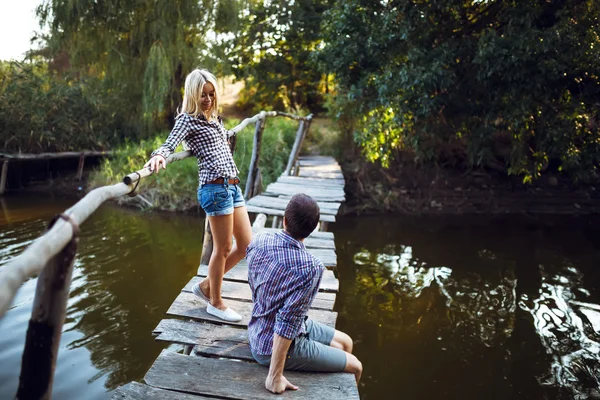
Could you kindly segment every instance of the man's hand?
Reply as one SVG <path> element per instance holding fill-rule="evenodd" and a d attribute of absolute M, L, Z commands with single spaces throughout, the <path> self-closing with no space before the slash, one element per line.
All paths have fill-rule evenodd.
<path fill-rule="evenodd" d="M 280 394 L 289 389 L 297 391 L 298 387 L 290 383 L 283 375 L 275 376 L 268 375 L 265 384 L 266 389 L 273 393 Z"/>

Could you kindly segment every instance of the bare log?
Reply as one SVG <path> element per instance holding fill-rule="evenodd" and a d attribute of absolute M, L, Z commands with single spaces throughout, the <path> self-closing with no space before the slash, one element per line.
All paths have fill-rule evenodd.
<path fill-rule="evenodd" d="M 74 261 L 78 244 L 78 237 L 74 236 L 70 241 L 61 251 L 48 262 L 38 278 L 32 313 L 29 323 L 23 355 L 19 387 L 16 397 L 18 399 L 50 399 L 57 356 L 69 295 Z"/>
<path fill-rule="evenodd" d="M 0 179 L 0 195 L 2 195 L 5 193 L 6 189 L 7 174 L 9 161 L 5 160 L 2 165 L 2 169 Z"/>
<path fill-rule="evenodd" d="M 256 122 L 254 138 L 253 145 L 253 150 L 248 173 L 247 181 L 245 189 L 245 199 L 248 200 L 254 196 L 253 192 L 254 188 L 255 180 L 258 173 L 258 167 L 263 133 L 265 127 L 266 119 L 258 119 Z"/>

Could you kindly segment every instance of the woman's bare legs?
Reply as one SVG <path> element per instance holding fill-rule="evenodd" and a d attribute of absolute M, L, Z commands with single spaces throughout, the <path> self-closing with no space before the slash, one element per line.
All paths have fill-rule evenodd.
<path fill-rule="evenodd" d="M 252 236 L 252 232 L 249 218 L 247 210 L 245 206 L 234 208 L 233 219 L 233 228 L 232 233 L 235 238 L 235 244 L 227 256 L 225 260 L 223 271 L 223 275 L 236 265 L 239 261 L 245 257 L 245 251 L 251 240 Z M 204 279 L 200 284 L 201 289 L 207 297 L 211 298 L 211 302 L 214 306 L 213 300 L 211 296 L 211 288 L 216 286 L 213 286 L 210 280 L 210 262 L 209 265 L 209 277 Z M 213 239 L 216 243 L 216 238 L 213 230 Z M 212 250 L 215 255 L 216 248 Z M 211 231 L 213 226 L 211 222 Z M 229 234 L 229 238 L 231 238 L 231 234 Z"/>
<path fill-rule="evenodd" d="M 221 310 L 226 309 L 221 297 L 221 287 L 225 266 L 226 260 L 231 252 L 234 214 L 208 217 L 213 237 L 213 249 L 208 267 L 208 279 L 210 290 L 210 297 L 212 306 Z M 204 291 L 206 295 L 209 291 Z"/>

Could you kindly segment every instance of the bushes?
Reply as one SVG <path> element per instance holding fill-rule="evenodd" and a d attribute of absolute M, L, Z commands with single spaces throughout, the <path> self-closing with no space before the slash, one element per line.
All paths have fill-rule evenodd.
<path fill-rule="evenodd" d="M 196 192 L 198 185 L 197 163 L 195 158 L 190 158 L 169 165 L 166 170 L 161 170 L 160 173 L 145 179 L 140 185 L 139 191 L 143 197 L 151 202 L 153 208 L 164 210 L 185 210 L 195 207 L 197 203 Z M 262 172 L 263 180 L 263 187 L 276 180 L 279 175 L 284 171 L 294 141 L 298 122 L 281 118 L 271 118 L 267 120 L 263 137 L 259 166 Z M 144 140 L 139 143 L 133 143 L 129 142 L 116 150 L 114 156 L 105 160 L 99 169 L 92 174 L 89 185 L 95 187 L 117 183 L 126 175 L 141 168 L 148 159 L 151 152 L 162 144 L 166 139 L 168 132 L 164 132 L 152 139 Z M 237 135 L 237 143 L 234 158 L 240 172 L 241 186 L 245 185 L 252 153 L 253 141 L 253 132 L 252 127 L 248 127 Z M 123 197 L 117 200 L 121 203 L 138 204 L 144 208 L 149 206 L 145 202 L 127 197 Z M 227 120 L 226 125 L 229 129 L 239 124 L 240 120 Z M 181 147 L 176 151 L 182 151 Z"/>
<path fill-rule="evenodd" d="M 137 137 L 137 130 L 125 124 L 118 114 L 111 113 L 107 106 L 108 101 L 101 101 L 90 96 L 86 91 L 86 83 L 79 82 L 75 83 L 55 76 L 49 72 L 46 65 L 41 63 L 30 64 L 4 63 L 0 65 L 0 143 L 4 152 L 17 152 L 32 153 L 77 150 L 103 150 L 120 141 L 122 137 L 128 136 L 133 138 Z"/>

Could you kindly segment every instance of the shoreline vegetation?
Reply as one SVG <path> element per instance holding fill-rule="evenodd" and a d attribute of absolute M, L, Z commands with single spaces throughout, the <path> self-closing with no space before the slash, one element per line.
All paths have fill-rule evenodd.
<path fill-rule="evenodd" d="M 135 197 L 122 197 L 117 200 L 117 204 L 141 208 L 145 210 L 150 209 L 166 211 L 189 211 L 198 209 L 198 202 L 196 198 L 198 183 L 197 163 L 195 158 L 191 158 L 171 164 L 165 169 L 143 181 L 138 190 L 140 194 Z M 155 137 L 136 143 L 128 143 L 116 149 L 113 156 L 104 160 L 98 168 L 89 175 L 88 182 L 88 190 L 120 181 L 122 177 L 140 168 L 149 158 L 149 154 L 166 140 L 169 132 L 163 132 Z M 284 118 L 268 118 L 264 131 L 259 165 L 263 178 L 263 189 L 283 173 L 295 139 L 298 123 Z M 248 127 L 237 135 L 237 142 L 234 157 L 240 173 L 240 187 L 244 190 L 252 153 L 253 139 L 253 127 Z M 325 141 L 331 141 L 332 132 L 323 133 L 327 128 L 327 121 L 319 120 L 311 128 L 311 132 L 305 143 L 305 149 L 319 149 Z M 225 119 L 225 126 L 230 129 L 240 123 L 239 119 Z M 182 151 L 181 145 L 176 151 Z"/>

